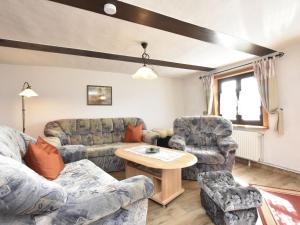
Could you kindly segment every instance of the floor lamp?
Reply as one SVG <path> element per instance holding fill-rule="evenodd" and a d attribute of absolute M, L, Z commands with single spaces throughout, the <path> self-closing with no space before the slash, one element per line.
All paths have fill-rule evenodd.
<path fill-rule="evenodd" d="M 25 97 L 29 97 L 27 98 L 38 96 L 38 94 L 34 91 L 31 89 L 31 85 L 27 82 L 26 81 L 23 85 L 22 91 L 18 94 L 22 97 L 22 126 L 23 130 L 22 128 L 23 133 L 25 133 Z"/>

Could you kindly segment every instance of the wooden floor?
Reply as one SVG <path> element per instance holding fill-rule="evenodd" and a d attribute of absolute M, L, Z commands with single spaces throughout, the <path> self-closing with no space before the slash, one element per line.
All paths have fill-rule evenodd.
<path fill-rule="evenodd" d="M 199 194 L 199 187 L 197 182 L 193 181 L 183 181 L 183 185 L 185 189 L 184 193 L 172 202 L 165 208 L 164 208 L 150 200 L 149 205 L 147 221 L 147 225 L 214 225 L 206 215 L 204 210 L 201 206 Z M 300 179 L 294 178 L 294 177 L 269 170 L 253 167 L 249 167 L 238 162 L 234 167 L 233 174 L 236 180 L 242 183 L 253 184 L 257 184 L 275 187 L 291 189 L 300 191 Z M 124 179 L 124 172 L 112 174 L 119 179 Z"/>

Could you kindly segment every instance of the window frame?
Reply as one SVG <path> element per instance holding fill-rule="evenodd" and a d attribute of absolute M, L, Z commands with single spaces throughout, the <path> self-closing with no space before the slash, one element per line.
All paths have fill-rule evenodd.
<path fill-rule="evenodd" d="M 232 80 L 238 80 L 239 86 L 240 84 L 241 79 L 248 77 L 254 76 L 252 67 L 240 70 L 231 72 L 232 73 L 225 73 L 218 76 L 215 76 L 214 81 L 214 104 L 213 111 L 215 115 L 220 115 L 220 96 L 221 92 L 220 88 L 219 88 L 222 82 Z M 242 126 L 259 127 L 268 128 L 269 126 L 268 114 L 261 104 L 260 111 L 261 111 L 260 120 L 253 121 L 245 120 L 244 120 L 237 114 L 236 120 L 231 120 L 232 122 L 235 126 Z M 240 87 L 237 87 L 237 91 L 238 89 Z"/>

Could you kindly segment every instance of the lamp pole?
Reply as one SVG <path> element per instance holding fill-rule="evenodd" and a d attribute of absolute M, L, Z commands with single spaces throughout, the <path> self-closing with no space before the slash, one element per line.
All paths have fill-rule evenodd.
<path fill-rule="evenodd" d="M 22 96 L 22 130 L 24 134 L 25 132 L 25 103 L 24 96 Z"/>
<path fill-rule="evenodd" d="M 31 85 L 27 82 L 24 82 L 21 93 L 19 95 L 21 96 L 22 100 L 22 130 L 24 134 L 25 132 L 25 97 L 34 97 L 39 95 L 31 89 Z"/>

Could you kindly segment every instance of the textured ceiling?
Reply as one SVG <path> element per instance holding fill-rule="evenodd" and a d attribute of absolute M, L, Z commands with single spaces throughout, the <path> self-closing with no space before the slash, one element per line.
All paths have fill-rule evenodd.
<path fill-rule="evenodd" d="M 0 0 L 0 38 L 10 39 L 29 42 L 90 50 L 132 56 L 140 56 L 142 51 L 139 42 L 144 41 L 149 42 L 148 53 L 154 59 L 211 67 L 217 67 L 254 57 L 252 55 L 196 40 L 136 24 L 74 8 L 45 0 Z M 299 0 L 279 0 L 275 1 L 267 0 L 244 1 L 234 0 L 189 0 L 185 1 L 179 0 L 125 0 L 123 1 L 132 4 L 182 20 L 222 32 L 277 50 L 287 43 L 300 35 L 299 17 L 300 13 Z M 0 51 L 0 63 L 6 63 L 71 67 L 125 73 L 132 73 L 140 66 L 137 64 L 56 54 L 6 48 L 2 47 Z M 160 75 L 175 77 L 187 75 L 196 72 L 171 68 L 154 67 Z"/>
<path fill-rule="evenodd" d="M 184 0 L 122 0 L 124 2 L 144 8 L 182 20 L 196 25 L 201 26 L 246 40 L 276 50 L 280 50 L 288 45 L 292 40 L 300 40 L 300 0 L 253 0 L 249 1 L 237 0 Z"/>
<path fill-rule="evenodd" d="M 59 54 L 19 49 L 0 47 L 0 63 L 9 64 L 34 65 L 60 67 L 75 68 L 91 70 L 95 70 L 109 72 L 132 74 L 139 68 L 139 64 L 117 61 L 76 56 Z M 182 77 L 199 74 L 199 72 L 197 71 L 181 69 L 164 67 L 156 66 L 151 66 L 160 76 L 171 77 L 175 78 Z"/>

